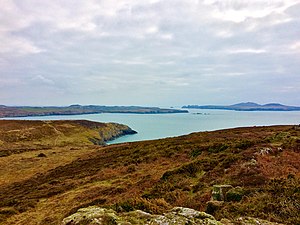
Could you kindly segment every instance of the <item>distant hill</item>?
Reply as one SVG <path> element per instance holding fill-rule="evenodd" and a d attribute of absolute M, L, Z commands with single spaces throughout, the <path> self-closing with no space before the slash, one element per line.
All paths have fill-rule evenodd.
<path fill-rule="evenodd" d="M 38 116 L 61 115 L 75 115 L 86 114 L 109 113 L 124 113 L 147 114 L 152 114 L 175 113 L 187 113 L 187 110 L 170 109 L 166 109 L 155 107 L 151 107 L 129 106 L 110 106 L 88 105 L 80 105 L 60 106 L 62 107 L 54 106 L 46 106 L 42 107 L 26 106 L 8 106 L 0 105 L 0 117 L 15 117 Z"/>
<path fill-rule="evenodd" d="M 245 111 L 300 111 L 300 107 L 296 106 L 290 106 L 284 105 L 277 103 L 271 103 L 262 105 L 252 102 L 243 102 L 245 103 L 240 103 L 226 106 L 222 105 L 190 105 L 184 106 L 181 108 L 194 109 L 213 109 L 226 110 Z"/>

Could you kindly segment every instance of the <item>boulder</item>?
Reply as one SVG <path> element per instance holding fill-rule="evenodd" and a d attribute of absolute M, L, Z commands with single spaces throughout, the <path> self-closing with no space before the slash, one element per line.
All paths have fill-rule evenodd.
<path fill-rule="evenodd" d="M 246 225 L 282 225 L 284 224 L 275 223 L 277 222 L 272 222 L 261 219 L 250 217 L 241 217 L 236 220 L 237 224 Z"/>
<path fill-rule="evenodd" d="M 62 220 L 62 225 L 188 225 L 233 225 L 237 224 L 242 225 L 283 225 L 277 223 L 264 220 L 256 218 L 248 217 L 241 217 L 233 221 L 226 219 L 222 219 L 221 221 L 217 221 L 213 216 L 204 212 L 200 212 L 193 209 L 180 207 L 176 207 L 162 215 L 155 215 L 139 210 L 123 213 L 118 213 L 111 209 L 102 208 L 95 206 L 90 206 L 90 207 L 79 209 L 76 213 L 71 215 Z"/>
<path fill-rule="evenodd" d="M 83 208 L 79 209 L 76 213 L 64 219 L 62 222 L 63 225 L 82 225 L 80 224 L 90 225 L 115 224 L 120 224 L 117 222 L 121 219 L 117 216 L 115 211 L 109 209 L 101 208 L 94 206 L 89 206 L 91 207 Z"/>
<path fill-rule="evenodd" d="M 231 185 L 215 185 L 213 186 L 212 195 L 212 199 L 210 200 L 217 201 L 225 201 L 225 196 L 228 191 L 234 187 Z"/>

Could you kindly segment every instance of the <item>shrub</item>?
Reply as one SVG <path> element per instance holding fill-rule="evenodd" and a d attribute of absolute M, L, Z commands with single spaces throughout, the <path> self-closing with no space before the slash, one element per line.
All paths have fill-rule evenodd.
<path fill-rule="evenodd" d="M 18 213 L 18 211 L 12 207 L 8 207 L 0 209 L 0 214 L 3 215 L 13 215 Z"/>
<path fill-rule="evenodd" d="M 0 157 L 5 157 L 10 155 L 10 152 L 6 150 L 2 150 L 4 151 L 0 151 Z"/>
<path fill-rule="evenodd" d="M 223 151 L 229 148 L 229 145 L 225 143 L 216 143 L 209 147 L 208 151 L 212 153 L 218 153 Z"/>
<path fill-rule="evenodd" d="M 218 210 L 222 208 L 224 202 L 220 201 L 208 201 L 207 204 L 205 212 L 210 213 L 208 214 L 214 215 L 214 213 Z"/>
<path fill-rule="evenodd" d="M 245 150 L 253 146 L 254 144 L 252 141 L 248 140 L 242 140 L 236 144 L 235 147 L 236 148 L 240 149 Z"/>
<path fill-rule="evenodd" d="M 4 221 L 8 218 L 18 213 L 18 211 L 12 207 L 7 207 L 0 209 L 0 223 Z"/>
<path fill-rule="evenodd" d="M 128 165 L 127 171 L 128 173 L 132 173 L 136 171 L 136 167 L 134 165 L 130 165 L 129 167 Z"/>
<path fill-rule="evenodd" d="M 228 154 L 224 160 L 222 161 L 221 166 L 222 168 L 226 169 L 228 168 L 234 163 L 242 158 L 242 156 L 237 154 Z"/>
<path fill-rule="evenodd" d="M 39 157 L 47 157 L 44 153 L 40 153 L 36 156 Z"/>
<path fill-rule="evenodd" d="M 202 169 L 201 161 L 199 160 L 200 161 L 196 161 L 189 163 L 185 164 L 180 167 L 173 170 L 167 171 L 164 173 L 161 179 L 164 180 L 168 179 L 168 178 L 173 176 L 176 175 L 185 175 L 189 177 L 196 177 L 197 172 L 201 171 Z"/>
<path fill-rule="evenodd" d="M 244 190 L 240 187 L 235 187 L 237 188 L 233 188 L 228 191 L 225 196 L 226 201 L 233 201 L 238 202 L 236 201 L 241 201 L 244 195 Z"/>
<path fill-rule="evenodd" d="M 205 146 L 204 147 L 200 146 L 200 147 L 193 148 L 190 154 L 190 157 L 196 158 L 198 156 L 204 151 L 205 151 L 209 148 Z"/>

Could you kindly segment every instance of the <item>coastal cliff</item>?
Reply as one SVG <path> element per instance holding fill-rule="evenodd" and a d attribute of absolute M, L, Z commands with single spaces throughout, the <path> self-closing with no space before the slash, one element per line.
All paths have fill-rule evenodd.
<path fill-rule="evenodd" d="M 114 123 L 103 123 L 84 120 L 70 120 L 42 121 L 20 120 L 0 120 L 0 157 L 2 156 L 33 150 L 36 148 L 41 149 L 50 149 L 54 147 L 75 146 L 79 146 L 98 145 L 102 146 L 106 144 L 106 142 L 121 136 L 138 133 L 125 125 Z"/>

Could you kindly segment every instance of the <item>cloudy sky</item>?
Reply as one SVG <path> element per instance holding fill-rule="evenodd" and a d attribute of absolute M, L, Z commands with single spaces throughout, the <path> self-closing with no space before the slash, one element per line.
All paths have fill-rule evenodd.
<path fill-rule="evenodd" d="M 172 106 L 178 106 L 188 104 L 231 104 L 243 101 L 254 101 L 260 103 L 276 102 L 300 106 L 300 0 L 77 0 L 0 0 L 0 104 L 13 105 L 63 105 L 76 104 Z"/>

